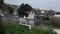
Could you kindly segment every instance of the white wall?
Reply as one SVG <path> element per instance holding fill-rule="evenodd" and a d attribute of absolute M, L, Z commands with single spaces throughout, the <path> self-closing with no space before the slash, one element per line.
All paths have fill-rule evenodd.
<path fill-rule="evenodd" d="M 34 17 L 35 13 L 33 12 L 34 13 L 30 12 L 28 17 L 26 18 L 30 19 L 34 19 Z"/>

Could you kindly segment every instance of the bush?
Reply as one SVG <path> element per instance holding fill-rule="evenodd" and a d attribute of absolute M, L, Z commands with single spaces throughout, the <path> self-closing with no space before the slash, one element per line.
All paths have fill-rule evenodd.
<path fill-rule="evenodd" d="M 4 34 L 4 29 L 2 23 L 0 23 L 0 34 Z"/>
<path fill-rule="evenodd" d="M 51 26 L 55 27 L 59 27 L 60 29 L 60 18 L 58 17 L 52 17 L 52 20 L 50 24 L 51 24 Z"/>
<path fill-rule="evenodd" d="M 0 22 L 2 22 L 1 17 L 0 15 Z"/>

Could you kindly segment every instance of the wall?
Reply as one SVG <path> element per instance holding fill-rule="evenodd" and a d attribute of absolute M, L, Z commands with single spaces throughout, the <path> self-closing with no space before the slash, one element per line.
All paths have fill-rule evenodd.
<path fill-rule="evenodd" d="M 22 18 L 14 17 L 2 17 L 2 22 L 6 23 L 10 23 L 19 24 L 21 21 L 22 24 L 26 24 L 27 23 L 29 25 L 34 26 L 34 20 L 32 19 L 27 19 L 23 18 L 22 20 Z M 20 19 L 21 19 L 21 20 L 20 21 Z"/>

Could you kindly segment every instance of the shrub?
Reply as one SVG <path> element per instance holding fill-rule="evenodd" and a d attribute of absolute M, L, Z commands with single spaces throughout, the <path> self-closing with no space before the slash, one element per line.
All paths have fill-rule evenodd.
<path fill-rule="evenodd" d="M 0 23 L 0 34 L 4 34 L 4 29 L 2 23 Z"/>
<path fill-rule="evenodd" d="M 1 15 L 0 18 L 0 23 L 2 20 L 1 19 Z"/>
<path fill-rule="evenodd" d="M 59 27 L 60 29 L 60 18 L 58 17 L 52 17 L 52 20 L 50 24 L 52 25 L 50 26 Z"/>

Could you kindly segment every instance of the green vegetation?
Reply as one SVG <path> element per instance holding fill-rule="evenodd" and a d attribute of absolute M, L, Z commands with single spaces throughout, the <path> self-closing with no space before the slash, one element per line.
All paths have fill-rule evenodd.
<path fill-rule="evenodd" d="M 8 8 L 6 9 L 10 11 L 8 13 L 12 15 L 14 12 L 14 8 L 10 7 L 6 7 Z"/>
<path fill-rule="evenodd" d="M 20 17 L 24 17 L 24 16 L 28 17 L 29 13 L 28 15 L 28 11 L 31 11 L 32 9 L 32 7 L 28 4 L 26 4 L 22 3 L 17 11 L 19 16 Z"/>
<path fill-rule="evenodd" d="M 51 30 L 53 29 L 46 27 L 32 27 L 32 30 L 29 30 L 27 26 L 18 25 L 12 24 L 8 24 L 4 26 L 5 32 L 3 33 L 8 34 L 54 34 Z"/>
<path fill-rule="evenodd" d="M 52 17 L 51 20 L 47 21 L 49 20 L 44 21 L 44 23 L 42 24 L 49 26 L 51 26 L 53 28 L 60 28 L 60 18 L 58 17 Z"/>
<path fill-rule="evenodd" d="M 0 18 L 0 23 L 2 20 L 1 19 L 1 15 Z"/>
<path fill-rule="evenodd" d="M 28 27 L 27 27 L 20 25 L 8 24 L 4 26 L 5 32 L 5 34 L 9 34 L 8 33 L 12 34 L 17 33 L 18 34 L 23 32 L 28 31 Z"/>
<path fill-rule="evenodd" d="M 4 30 L 3 25 L 1 22 L 1 17 L 0 20 L 0 34 L 4 34 Z"/>
<path fill-rule="evenodd" d="M 60 18 L 58 17 L 52 17 L 51 25 L 54 27 L 60 28 Z"/>
<path fill-rule="evenodd" d="M 33 28 L 33 30 L 34 34 L 56 34 L 51 31 L 54 31 L 50 28 L 46 27 L 37 27 Z"/>

